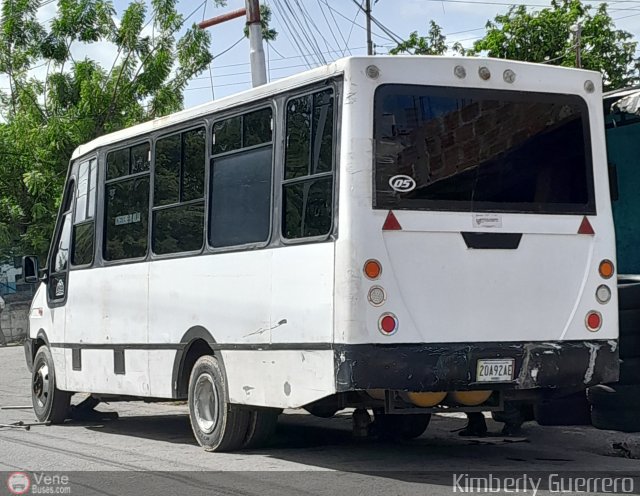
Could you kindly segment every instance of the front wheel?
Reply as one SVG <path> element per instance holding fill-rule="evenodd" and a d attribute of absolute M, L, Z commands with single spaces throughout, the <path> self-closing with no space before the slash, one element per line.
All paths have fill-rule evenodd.
<path fill-rule="evenodd" d="M 231 451 L 241 448 L 245 442 L 246 436 L 249 427 L 250 413 L 247 409 L 240 409 L 228 402 L 228 395 L 225 377 L 218 361 L 215 357 L 207 355 L 200 358 L 196 361 L 190 376 L 188 399 L 191 426 L 195 437 L 199 444 L 208 451 Z"/>
<path fill-rule="evenodd" d="M 35 356 L 32 371 L 32 401 L 35 414 L 39 422 L 50 422 L 54 424 L 58 424 L 64 422 L 69 412 L 71 393 L 59 390 L 56 385 L 56 379 L 53 359 L 50 351 L 47 346 L 42 346 L 38 350 Z"/>

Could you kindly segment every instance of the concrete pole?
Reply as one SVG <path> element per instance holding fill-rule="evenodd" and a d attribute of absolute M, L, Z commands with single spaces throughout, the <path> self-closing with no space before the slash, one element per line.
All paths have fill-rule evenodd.
<path fill-rule="evenodd" d="M 263 47 L 262 32 L 260 17 L 259 0 L 245 0 L 246 4 L 247 20 L 247 24 L 249 32 L 250 50 L 250 56 L 252 79 L 253 88 L 267 83 L 266 70 L 265 55 Z"/>

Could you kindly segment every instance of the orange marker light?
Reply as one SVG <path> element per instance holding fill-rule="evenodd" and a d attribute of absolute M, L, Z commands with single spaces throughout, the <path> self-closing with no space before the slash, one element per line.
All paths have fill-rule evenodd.
<path fill-rule="evenodd" d="M 380 264 L 377 260 L 371 259 L 365 262 L 364 268 L 364 272 L 367 278 L 373 280 L 377 279 L 380 275 L 382 270 L 382 268 Z"/>
<path fill-rule="evenodd" d="M 602 278 L 607 279 L 611 278 L 613 276 L 614 272 L 614 267 L 613 263 L 609 260 L 605 259 L 600 262 L 599 268 L 599 272 Z"/>

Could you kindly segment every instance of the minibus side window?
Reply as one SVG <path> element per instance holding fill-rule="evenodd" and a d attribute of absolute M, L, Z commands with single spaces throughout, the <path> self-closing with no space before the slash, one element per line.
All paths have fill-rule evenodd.
<path fill-rule="evenodd" d="M 58 234 L 54 244 L 53 250 L 50 261 L 50 271 L 47 283 L 48 287 L 48 295 L 50 300 L 64 300 L 67 292 L 67 275 L 69 263 L 69 252 L 71 237 L 72 212 L 73 198 L 75 191 L 75 184 L 72 180 L 68 185 L 64 200 Z"/>
<path fill-rule="evenodd" d="M 104 260 L 111 261 L 145 257 L 147 251 L 148 240 L 149 178 L 150 145 L 147 142 L 110 152 L 106 159 L 107 178 L 105 190 L 104 238 L 103 254 Z"/>
<path fill-rule="evenodd" d="M 283 190 L 283 236 L 288 239 L 294 239 L 326 235 L 330 232 L 332 224 L 333 182 L 333 139 L 334 117 L 334 98 L 332 88 L 289 100 L 287 105 L 286 124 L 286 145 Z"/>
<path fill-rule="evenodd" d="M 227 247 L 266 242 L 269 238 L 271 223 L 272 172 L 273 164 L 272 108 L 264 108 L 220 121 L 214 123 L 212 152 L 210 221 L 209 242 L 214 247 Z"/>
<path fill-rule="evenodd" d="M 97 163 L 96 158 L 82 162 L 79 166 L 73 225 L 71 261 L 73 265 L 87 265 L 93 263 L 95 222 L 94 220 L 96 196 L 96 175 Z"/>
<path fill-rule="evenodd" d="M 205 129 L 201 127 L 196 129 L 161 138 L 156 143 L 154 173 L 154 196 L 152 246 L 154 254 L 166 254 L 201 250 L 204 240 L 204 177 L 206 154 Z"/>

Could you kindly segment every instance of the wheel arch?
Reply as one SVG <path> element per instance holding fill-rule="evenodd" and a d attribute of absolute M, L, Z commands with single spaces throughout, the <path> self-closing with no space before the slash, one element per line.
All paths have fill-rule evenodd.
<path fill-rule="evenodd" d="M 194 326 L 185 332 L 180 341 L 184 346 L 179 348 L 174 359 L 172 375 L 172 397 L 175 399 L 185 399 L 188 394 L 189 380 L 192 368 L 197 360 L 202 356 L 209 355 L 216 357 L 226 378 L 226 372 L 221 354 L 216 349 L 216 340 L 208 330 L 202 326 Z"/>

